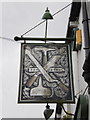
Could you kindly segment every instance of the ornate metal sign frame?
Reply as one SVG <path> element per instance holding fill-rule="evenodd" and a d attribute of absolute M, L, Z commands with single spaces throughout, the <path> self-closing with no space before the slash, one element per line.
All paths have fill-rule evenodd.
<path fill-rule="evenodd" d="M 19 92 L 18 99 L 18 103 L 47 103 L 45 102 L 54 103 L 74 103 L 74 95 L 73 78 L 71 52 L 71 44 L 55 43 L 54 44 L 48 43 L 22 43 L 21 46 L 21 62 L 20 75 Z"/>

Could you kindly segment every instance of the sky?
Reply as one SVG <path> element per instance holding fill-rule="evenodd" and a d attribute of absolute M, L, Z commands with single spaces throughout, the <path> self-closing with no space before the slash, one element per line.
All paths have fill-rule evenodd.
<path fill-rule="evenodd" d="M 61 0 L 52 1 L 50 0 L 48 3 L 47 0 L 43 0 L 41 1 L 37 0 L 37 2 L 34 0 L 33 1 L 33 3 L 31 0 L 27 1 L 29 0 L 22 1 L 18 0 L 2 0 L 4 1 L 0 3 L 0 7 L 1 11 L 0 12 L 2 13 L 0 17 L 1 19 L 0 25 L 2 26 L 2 30 L 0 30 L 0 37 L 7 38 L 2 40 L 3 45 L 1 44 L 0 49 L 4 48 L 5 51 L 5 46 L 7 49 L 9 45 L 9 49 L 6 50 L 6 52 L 9 51 L 11 54 L 8 54 L 7 56 L 5 52 L 4 54 L 8 57 L 9 56 L 15 56 L 11 52 L 10 44 L 11 45 L 13 45 L 9 42 L 10 43 L 4 42 L 7 41 L 11 41 L 13 44 L 14 42 L 14 37 L 16 36 L 20 36 L 28 30 L 30 29 L 39 23 L 43 21 L 42 18 L 43 15 L 46 9 L 47 6 L 50 11 L 50 12 L 52 15 L 70 3 L 72 2 L 69 0 L 68 0 L 65 2 L 61 2 Z M 47 37 L 54 37 L 65 38 L 66 36 L 67 28 L 70 12 L 71 5 L 69 7 L 62 11 L 56 15 L 55 15 L 53 20 L 49 20 L 48 23 L 48 33 Z M 45 23 L 42 24 L 24 36 L 31 37 L 44 37 L 45 31 Z M 17 45 L 15 44 L 21 44 L 17 42 L 15 42 L 12 47 L 12 50 L 14 50 L 18 47 L 16 47 Z M 8 73 L 8 67 L 7 67 L 5 69 Z M 35 117 L 40 117 L 40 114 L 39 114 Z M 11 67 L 12 69 L 12 66 L 8 66 Z M 2 56 L 1 54 L 0 58 Z M 19 59 L 20 58 L 16 59 L 19 60 Z M 15 73 L 11 74 L 14 75 L 14 74 Z M 11 79 L 10 83 L 12 81 Z M 1 62 L 0 65 L 1 67 Z M 14 48 L 15 46 L 16 48 Z M 1 53 L 1 49 L 0 51 Z M 1 43 L 1 40 L 0 42 Z M 12 77 L 13 79 L 13 76 Z M 1 89 L 1 86 L 0 88 Z M 1 90 L 0 91 L 1 93 Z"/>
<path fill-rule="evenodd" d="M 28 30 L 30 29 L 39 23 L 43 21 L 42 18 L 43 15 L 46 9 L 47 6 L 50 11 L 50 12 L 52 15 L 70 3 L 71 2 L 3 2 L 2 5 L 2 33 L 3 37 L 7 37 L 11 39 L 13 39 L 15 35 L 20 36 Z M 56 15 L 55 15 L 53 20 L 49 20 L 48 23 L 48 32 L 47 37 L 66 37 L 67 26 L 69 18 L 70 7 L 71 6 L 67 7 L 67 8 Z M 31 33 L 26 34 L 26 36 L 37 37 L 44 37 L 45 31 L 45 23 L 42 24 L 30 32 Z"/>

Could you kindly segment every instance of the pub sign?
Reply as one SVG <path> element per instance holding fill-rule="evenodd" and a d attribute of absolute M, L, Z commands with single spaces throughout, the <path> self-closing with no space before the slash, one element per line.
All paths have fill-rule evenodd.
<path fill-rule="evenodd" d="M 21 46 L 21 61 L 20 74 L 19 91 L 18 102 L 21 103 L 47 103 L 45 102 L 54 103 L 68 103 L 68 102 L 70 103 L 74 102 L 73 82 L 72 68 L 71 53 L 71 49 L 70 44 L 56 43 L 52 44 L 48 43 L 22 43 Z"/>

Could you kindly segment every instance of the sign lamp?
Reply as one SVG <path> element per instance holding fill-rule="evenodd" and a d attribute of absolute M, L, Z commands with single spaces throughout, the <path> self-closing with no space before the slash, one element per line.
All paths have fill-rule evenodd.
<path fill-rule="evenodd" d="M 53 19 L 53 17 L 48 9 L 48 6 L 47 9 L 46 9 L 44 14 L 42 18 L 43 19 L 47 19 L 45 20 L 49 19 Z"/>

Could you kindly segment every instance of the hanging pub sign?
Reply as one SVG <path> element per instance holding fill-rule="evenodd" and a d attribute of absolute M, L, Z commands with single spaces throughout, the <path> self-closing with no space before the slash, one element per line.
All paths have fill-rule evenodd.
<path fill-rule="evenodd" d="M 21 103 L 47 103 L 45 102 L 54 103 L 60 102 L 65 103 L 70 103 L 74 102 L 73 85 L 72 68 L 71 55 L 71 51 L 70 44 L 60 43 L 56 44 L 44 43 L 22 43 L 21 46 L 21 64 L 19 89 L 19 93 L 18 102 Z"/>

